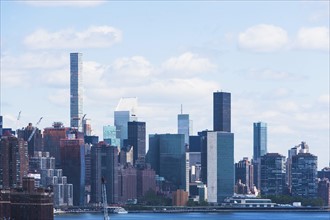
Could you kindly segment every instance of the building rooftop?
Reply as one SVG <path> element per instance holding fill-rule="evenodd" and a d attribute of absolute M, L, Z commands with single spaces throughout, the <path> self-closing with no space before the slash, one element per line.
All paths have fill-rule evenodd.
<path fill-rule="evenodd" d="M 115 111 L 129 111 L 132 113 L 130 114 L 135 114 L 136 111 L 138 106 L 137 97 L 123 97 L 125 98 L 121 98 L 117 106 Z"/>

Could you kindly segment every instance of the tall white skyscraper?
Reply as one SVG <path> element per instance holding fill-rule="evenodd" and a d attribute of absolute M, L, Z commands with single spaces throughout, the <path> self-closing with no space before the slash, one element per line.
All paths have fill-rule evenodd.
<path fill-rule="evenodd" d="M 83 95 L 82 80 L 83 82 L 82 75 L 82 53 L 70 53 L 70 126 L 78 128 L 81 132 L 82 128 L 83 104 Z"/>
<path fill-rule="evenodd" d="M 114 113 L 114 121 L 116 128 L 116 137 L 121 140 L 120 141 L 120 147 L 123 147 L 123 141 L 128 138 L 128 122 L 131 121 L 137 121 L 137 117 L 136 115 L 138 103 L 137 101 L 137 97 L 124 97 L 126 98 L 121 98 L 118 104 Z"/>

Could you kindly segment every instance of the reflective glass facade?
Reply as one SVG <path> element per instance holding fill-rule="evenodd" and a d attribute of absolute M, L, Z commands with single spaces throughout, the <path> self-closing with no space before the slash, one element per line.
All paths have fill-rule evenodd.
<path fill-rule="evenodd" d="M 184 143 L 187 144 L 189 144 L 189 133 L 190 125 L 189 114 L 179 114 L 178 117 L 178 134 L 183 134 L 185 135 L 184 139 Z"/>
<path fill-rule="evenodd" d="M 231 95 L 230 93 L 222 92 L 214 92 L 213 95 L 213 129 L 214 131 L 218 131 L 231 132 Z"/>
<path fill-rule="evenodd" d="M 255 161 L 267 153 L 267 124 L 262 122 L 258 122 L 253 124 L 254 146 L 253 158 Z"/>

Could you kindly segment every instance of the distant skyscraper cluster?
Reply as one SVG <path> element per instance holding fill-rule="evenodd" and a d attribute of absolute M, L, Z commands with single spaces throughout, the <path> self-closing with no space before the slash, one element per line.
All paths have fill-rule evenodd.
<path fill-rule="evenodd" d="M 253 155 L 250 161 L 247 156 L 235 164 L 234 157 L 235 143 L 231 125 L 231 92 L 213 92 L 213 130 L 203 130 L 194 135 L 192 131 L 192 121 L 189 114 L 181 112 L 177 116 L 177 133 L 146 134 L 147 123 L 137 119 L 138 102 L 136 97 L 122 97 L 114 111 L 114 124 L 103 124 L 103 140 L 92 134 L 91 121 L 83 112 L 82 53 L 70 53 L 70 127 L 66 127 L 59 121 L 41 131 L 31 124 L 15 132 L 2 126 L 2 119 L 0 115 L 0 189 L 16 189 L 22 187 L 24 192 L 31 193 L 36 186 L 52 189 L 45 200 L 48 208 L 50 199 L 55 207 L 72 206 L 96 205 L 102 203 L 102 178 L 107 192 L 107 202 L 111 204 L 133 204 L 143 201 L 149 192 L 165 198 L 172 198 L 173 205 L 185 205 L 189 199 L 200 202 L 206 202 L 220 206 L 227 198 L 235 194 L 287 195 L 309 198 L 321 197 L 325 204 L 330 204 L 330 167 L 317 172 L 317 157 L 309 152 L 309 147 L 304 141 L 288 150 L 288 158 L 276 152 L 270 153 L 267 148 L 267 122 L 253 122 Z M 1 191 L 0 198 L 6 198 L 6 204 L 12 199 L 22 198 L 22 203 L 36 202 L 29 200 L 20 193 L 14 196 L 7 191 Z M 0 212 L 0 218 L 14 216 L 13 213 Z M 0 201 L 0 208 L 5 204 Z M 147 138 L 149 145 L 147 152 Z"/>

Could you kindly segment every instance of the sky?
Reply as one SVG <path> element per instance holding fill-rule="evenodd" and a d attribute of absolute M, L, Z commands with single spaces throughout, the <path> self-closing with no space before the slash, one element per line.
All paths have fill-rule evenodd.
<path fill-rule="evenodd" d="M 38 128 L 51 127 L 54 121 L 60 121 L 69 126 L 70 109 L 69 94 L 70 85 L 69 52 L 81 52 L 83 56 L 84 115 L 91 120 L 93 134 L 102 137 L 102 126 L 114 124 L 114 111 L 121 97 L 137 97 L 139 107 L 137 111 L 138 120 L 146 122 L 147 134 L 177 133 L 177 117 L 183 104 L 183 113 L 189 114 L 193 124 L 193 134 L 206 129 L 213 130 L 213 92 L 218 91 L 230 92 L 232 101 L 232 131 L 235 135 L 235 162 L 246 157 L 252 158 L 253 151 L 253 122 L 266 122 L 268 126 L 268 152 L 277 152 L 287 157 L 288 150 L 304 141 L 310 146 L 310 152 L 318 156 L 318 169 L 329 166 L 330 151 L 329 140 L 329 10 L 329 1 L 52 1 L 1 1 L 1 114 L 4 118 L 4 127 L 19 128 L 24 127 L 31 121 L 34 125 L 43 116 Z M 16 119 L 21 110 L 20 120 Z"/>

